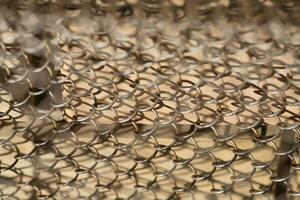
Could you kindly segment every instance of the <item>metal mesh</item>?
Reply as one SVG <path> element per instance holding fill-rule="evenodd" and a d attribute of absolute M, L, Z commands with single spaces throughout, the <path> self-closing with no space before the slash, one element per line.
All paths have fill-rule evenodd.
<path fill-rule="evenodd" d="M 64 1 L 1 1 L 0 31 L 1 35 L 0 72 L 0 199 L 287 199 L 300 197 L 299 119 L 300 73 L 299 60 L 300 30 L 298 25 L 299 1 L 207 1 L 185 0 L 159 1 L 154 0 L 134 1 Z"/>

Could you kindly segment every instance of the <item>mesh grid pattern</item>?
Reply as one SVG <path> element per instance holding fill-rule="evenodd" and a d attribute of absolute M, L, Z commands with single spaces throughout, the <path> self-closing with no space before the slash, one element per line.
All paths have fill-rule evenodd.
<path fill-rule="evenodd" d="M 1 1 L 1 15 L 0 122 L 0 199 L 245 199 L 250 198 L 265 199 L 296 198 L 300 196 L 299 101 L 300 92 L 299 43 L 300 33 L 297 21 L 298 1 L 151 1 L 138 1 Z"/>

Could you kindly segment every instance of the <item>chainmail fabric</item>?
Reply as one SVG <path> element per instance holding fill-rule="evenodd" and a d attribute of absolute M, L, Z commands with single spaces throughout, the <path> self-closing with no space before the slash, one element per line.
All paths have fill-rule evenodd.
<path fill-rule="evenodd" d="M 169 200 L 184 199 L 300 199 L 300 115 L 300 3 L 296 0 L 269 1 L 249 0 L 223 1 L 211 0 L 127 0 L 84 0 L 0 0 L 0 199 L 66 199 L 118 200 L 125 199 Z"/>

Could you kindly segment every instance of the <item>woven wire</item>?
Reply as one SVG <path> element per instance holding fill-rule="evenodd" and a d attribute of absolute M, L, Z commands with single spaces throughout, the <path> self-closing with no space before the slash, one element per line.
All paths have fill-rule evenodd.
<path fill-rule="evenodd" d="M 300 9 L 297 1 L 174 1 L 157 1 L 153 0 L 135 1 L 1 1 L 0 100 L 0 157 L 0 199 L 231 199 L 264 198 L 268 199 L 293 198 L 300 196 L 299 102 L 300 90 L 299 44 L 300 32 L 297 20 Z"/>

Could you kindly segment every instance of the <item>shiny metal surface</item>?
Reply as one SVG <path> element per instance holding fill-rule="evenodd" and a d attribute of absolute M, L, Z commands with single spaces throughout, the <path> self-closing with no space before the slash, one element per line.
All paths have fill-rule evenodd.
<path fill-rule="evenodd" d="M 1 1 L 0 32 L 0 199 L 297 199 L 300 195 L 300 135 L 299 131 L 300 115 L 300 74 L 299 59 L 300 31 L 297 14 L 300 9 L 297 1 L 225 1 L 185 0 L 159 1 L 150 0 L 106 1 L 65 1 Z"/>

